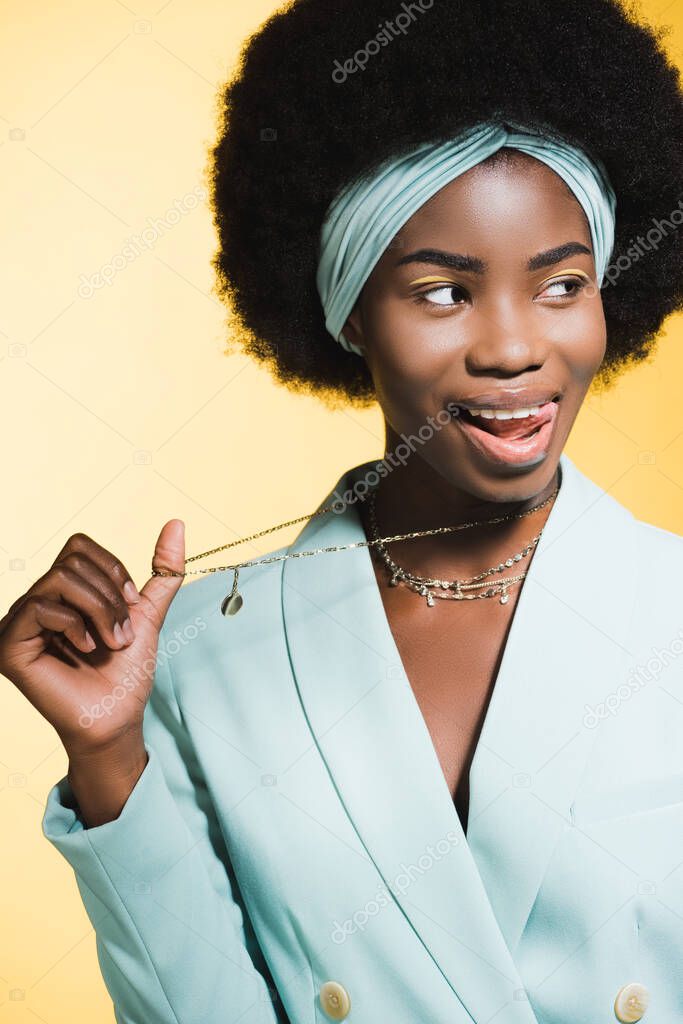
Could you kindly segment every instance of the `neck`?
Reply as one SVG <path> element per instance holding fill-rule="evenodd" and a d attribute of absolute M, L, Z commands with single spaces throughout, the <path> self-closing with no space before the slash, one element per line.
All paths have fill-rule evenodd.
<path fill-rule="evenodd" d="M 483 499 L 453 485 L 427 463 L 417 451 L 413 451 L 403 464 L 398 464 L 379 482 L 376 500 L 376 515 L 379 535 L 383 537 L 470 522 L 480 522 L 526 511 L 541 503 L 553 493 L 560 481 L 557 467 L 549 483 L 538 493 L 504 501 Z M 440 577 L 472 575 L 515 554 L 539 533 L 552 509 L 553 500 L 544 507 L 521 518 L 488 526 L 480 525 L 444 534 L 399 541 L 387 545 L 388 552 L 402 567 L 420 574 Z M 396 449 L 401 440 L 386 426 L 385 457 Z M 361 501 L 363 523 L 368 533 L 367 509 Z"/>

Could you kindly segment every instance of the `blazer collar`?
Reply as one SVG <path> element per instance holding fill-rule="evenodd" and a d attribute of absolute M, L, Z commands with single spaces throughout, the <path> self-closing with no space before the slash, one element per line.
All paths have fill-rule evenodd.
<path fill-rule="evenodd" d="M 282 575 L 282 604 L 289 654 L 298 691 L 315 740 L 357 834 L 419 939 L 475 1022 L 482 1024 L 507 1003 L 505 1020 L 511 1024 L 535 1024 L 513 957 L 553 850 L 566 821 L 596 731 L 583 727 L 586 704 L 597 704 L 628 656 L 627 626 L 636 591 L 629 557 L 634 545 L 633 515 L 560 455 L 561 484 L 523 584 L 471 769 L 468 833 L 465 837 L 426 725 L 404 669 L 385 612 L 367 547 L 285 560 Z M 342 514 L 333 512 L 308 520 L 289 551 L 293 552 L 366 540 L 356 504 L 347 504 Z M 324 508 L 380 462 L 374 459 L 348 470 L 318 508 Z"/>

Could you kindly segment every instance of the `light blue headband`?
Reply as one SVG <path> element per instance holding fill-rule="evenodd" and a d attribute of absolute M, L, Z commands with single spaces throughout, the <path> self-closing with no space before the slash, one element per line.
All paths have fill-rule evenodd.
<path fill-rule="evenodd" d="M 585 211 L 591 231 L 598 284 L 602 284 L 614 243 L 616 198 L 603 165 L 594 163 L 579 149 L 527 131 L 519 126 L 511 130 L 501 124 L 486 123 L 475 126 L 457 137 L 444 143 L 425 143 L 409 154 L 383 164 L 369 181 L 363 179 L 347 187 L 331 202 L 321 229 L 319 259 L 316 281 L 329 332 L 347 350 L 362 355 L 361 349 L 346 340 L 341 332 L 367 278 L 396 233 L 422 205 L 448 183 L 504 147 L 515 148 L 532 156 L 551 167 L 568 185 Z"/>

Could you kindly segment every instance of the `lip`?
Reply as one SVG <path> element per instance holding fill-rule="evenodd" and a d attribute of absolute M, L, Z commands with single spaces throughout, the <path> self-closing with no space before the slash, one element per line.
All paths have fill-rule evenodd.
<path fill-rule="evenodd" d="M 545 457 L 554 437 L 558 420 L 558 401 L 540 403 L 539 419 L 544 421 L 536 433 L 531 438 L 515 440 L 507 439 L 492 434 L 472 423 L 466 421 L 459 415 L 453 419 L 477 455 L 498 466 L 524 466 L 538 463 Z M 518 401 L 516 406 L 510 405 L 506 408 L 519 408 L 526 407 Z M 505 408 L 498 403 L 498 408 Z M 482 405 L 482 409 L 490 406 Z"/>
<path fill-rule="evenodd" d="M 525 388 L 509 389 L 501 388 L 491 392 L 477 395 L 470 398 L 464 398 L 452 399 L 451 402 L 461 408 L 512 410 L 540 406 L 553 402 L 558 403 L 561 399 L 561 393 L 557 389 L 537 388 Z"/>

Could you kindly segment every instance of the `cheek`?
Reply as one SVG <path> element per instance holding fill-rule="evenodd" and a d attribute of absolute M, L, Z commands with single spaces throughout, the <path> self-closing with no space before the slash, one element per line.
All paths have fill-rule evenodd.
<path fill-rule="evenodd" d="M 461 358 L 459 354 L 466 346 L 467 338 L 450 317 L 439 321 L 418 313 L 416 305 L 379 300 L 374 303 L 365 321 L 368 337 L 372 339 L 368 354 L 368 363 L 378 393 L 402 395 L 409 403 L 419 401 L 419 396 L 435 389 L 444 375 L 453 372 L 453 364 Z"/>
<path fill-rule="evenodd" d="M 377 399 L 386 419 L 397 432 L 410 428 L 413 423 L 423 420 L 430 409 L 430 397 L 436 390 L 422 376 L 408 370 L 382 364 L 375 367 L 373 374 Z"/>
<path fill-rule="evenodd" d="M 444 345 L 441 352 L 435 349 L 433 340 L 407 336 L 405 320 L 396 322 L 396 333 L 391 332 L 391 324 L 386 318 L 374 330 L 371 348 L 368 353 L 368 367 L 373 379 L 376 397 L 386 420 L 398 434 L 404 431 L 410 432 L 415 424 L 424 421 L 430 412 L 440 390 L 439 385 L 441 377 L 453 363 L 453 350 Z"/>
<path fill-rule="evenodd" d="M 440 351 L 432 344 L 417 338 L 409 339 L 408 343 L 397 344 L 395 338 L 385 345 L 380 338 L 375 337 L 369 367 L 373 378 L 377 399 L 388 421 L 396 428 L 401 424 L 401 430 L 433 411 L 432 407 L 442 389 L 440 385 L 449 370 L 453 372 L 454 353 L 452 346 L 444 345 Z"/>
<path fill-rule="evenodd" d="M 594 376 L 602 361 L 605 354 L 607 340 L 606 323 L 601 299 L 598 295 L 595 299 L 578 305 L 562 319 L 561 326 L 550 334 L 550 338 L 557 344 L 558 350 L 563 354 L 569 370 L 574 378 L 587 383 Z"/>

